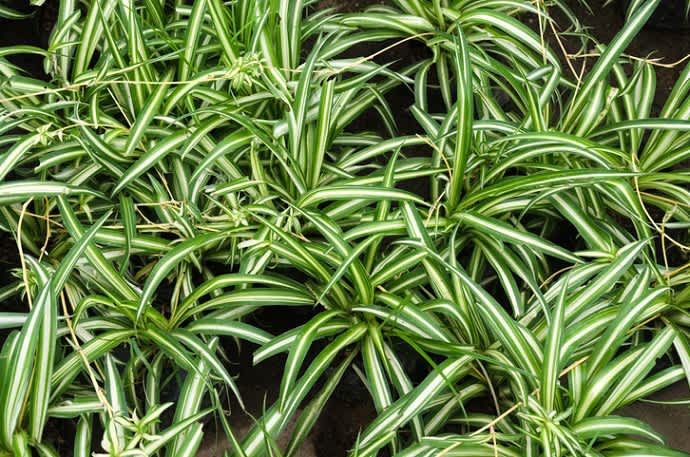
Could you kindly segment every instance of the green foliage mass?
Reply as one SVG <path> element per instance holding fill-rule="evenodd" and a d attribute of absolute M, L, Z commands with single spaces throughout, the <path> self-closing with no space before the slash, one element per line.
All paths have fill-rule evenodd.
<path fill-rule="evenodd" d="M 350 366 L 357 369 L 378 415 L 351 445 L 352 456 L 592 456 L 678 456 L 648 424 L 615 414 L 619 408 L 690 376 L 690 271 L 687 258 L 690 222 L 690 65 L 684 70 L 661 108 L 653 106 L 657 90 L 654 63 L 624 54 L 660 0 L 631 1 L 625 26 L 609 44 L 596 43 L 563 3 L 521 0 L 397 0 L 347 15 L 306 0 L 175 1 L 145 0 L 62 0 L 47 49 L 16 45 L 0 49 L 0 228 L 16 241 L 20 260 L 13 282 L 0 291 L 4 303 L 21 302 L 21 312 L 0 311 L 5 338 L 0 355 L 0 455 L 59 455 L 46 429 L 65 420 L 76 426 L 73 456 L 195 456 L 204 436 L 204 421 L 212 415 L 224 428 L 235 456 L 294 455 Z M 231 338 L 253 353 L 257 371 L 268 358 L 287 353 L 275 401 L 245 438 L 236 437 L 226 419 L 227 396 L 242 398 L 221 343 Z M 279 307 L 303 308 L 303 323 L 273 336 L 252 317 Z M 567 60 L 552 37 L 555 30 L 597 57 L 581 72 L 581 60 Z M 35 79 L 9 61 L 20 53 L 42 55 L 47 79 Z M 288 449 L 275 449 L 274 438 L 299 414 Z M 412 42 L 420 58 L 393 59 L 384 50 L 409 49 Z M 408 109 L 415 126 L 400 126 L 401 109 Z M 550 18 L 555 9 L 570 21 L 567 28 Z M 3 7 L 0 17 L 19 19 L 21 14 Z M 161 393 L 179 383 L 173 403 Z M 408 93 L 411 106 L 400 106 L 399 93 Z M 409 353 L 420 361 L 413 373 Z M 520 21 L 532 16 L 535 30 Z"/>

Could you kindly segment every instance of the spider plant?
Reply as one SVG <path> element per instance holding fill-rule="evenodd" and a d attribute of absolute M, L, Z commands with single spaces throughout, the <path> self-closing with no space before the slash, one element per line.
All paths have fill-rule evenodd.
<path fill-rule="evenodd" d="M 220 359 L 216 336 L 230 336 L 262 344 L 271 340 L 269 333 L 242 322 L 242 318 L 261 306 L 313 304 L 315 292 L 266 266 L 266 259 L 243 256 L 257 235 L 265 237 L 270 224 L 261 222 L 261 215 L 280 225 L 304 195 L 316 202 L 337 186 L 306 194 L 326 182 L 349 175 L 348 167 L 337 171 L 326 151 L 332 148 L 351 154 L 374 146 L 381 137 L 346 130 L 354 117 L 373 105 L 389 119 L 390 108 L 381 96 L 397 84 L 413 82 L 403 74 L 369 63 L 323 56 L 317 44 L 303 62 L 299 47 L 315 35 L 325 16 L 316 14 L 303 20 L 303 5 L 290 2 L 246 2 L 226 6 L 218 1 L 176 6 L 170 14 L 156 3 L 92 2 L 84 11 L 74 2 L 64 1 L 47 51 L 22 45 L 3 49 L 3 56 L 29 52 L 45 56 L 50 82 L 32 79 L 4 60 L 2 152 L 2 228 L 14 233 L 23 259 L 49 276 L 68 260 L 71 274 L 60 276 L 60 287 L 41 292 L 53 301 L 28 315 L 4 315 L 6 327 L 26 326 L 4 344 L 7 371 L 18 375 L 4 383 L 6 426 L 1 447 L 28 452 L 28 445 L 47 453 L 40 433 L 47 417 L 70 419 L 79 417 L 86 438 L 97 414 L 108 432 L 102 448 L 111 455 L 138 455 L 166 445 L 170 456 L 189 451 L 202 435 L 195 424 L 183 440 L 178 424 L 158 435 L 157 419 L 161 414 L 161 390 L 187 376 L 175 414 L 175 423 L 189 426 L 198 420 L 203 396 L 214 396 L 216 380 L 230 388 L 242 403 L 234 381 Z M 41 310 L 61 302 L 65 325 L 57 326 L 57 347 L 42 341 L 54 353 L 41 359 L 43 382 L 51 386 L 37 409 L 26 411 L 20 397 L 11 401 L 8 393 L 26 384 L 34 355 Z M 22 266 L 21 278 L 29 303 L 36 299 L 28 267 Z M 405 170 L 413 177 L 425 164 L 412 161 Z M 391 195 L 422 201 L 395 189 Z M 24 341 L 33 341 L 27 352 L 18 352 Z M 298 218 L 288 216 L 288 227 L 299 224 Z M 320 37 L 322 44 L 333 39 L 332 35 Z M 109 395 L 97 395 L 104 384 Z M 78 447 L 88 454 L 89 442 Z M 12 285 L 5 297 L 20 289 Z"/>
<path fill-rule="evenodd" d="M 501 371 L 515 370 L 528 377 L 514 385 L 515 374 L 504 373 L 512 386 L 506 392 L 528 394 L 508 404 L 521 420 L 506 430 L 518 430 L 517 435 L 506 435 L 507 445 L 501 452 L 517 455 L 557 455 L 564 451 L 576 455 L 600 455 L 602 451 L 590 440 L 581 441 L 566 425 L 576 429 L 590 411 L 596 418 L 608 415 L 627 401 L 622 399 L 636 388 L 627 382 L 642 383 L 655 361 L 673 345 L 680 361 L 687 361 L 687 329 L 680 323 L 687 307 L 685 266 L 670 269 L 664 253 L 657 257 L 653 237 L 667 238 L 684 252 L 686 247 L 663 232 L 666 223 L 687 233 L 683 205 L 687 200 L 685 170 L 668 170 L 685 159 L 684 144 L 679 138 L 686 122 L 678 108 L 684 98 L 683 79 L 678 83 L 659 119 L 647 120 L 654 90 L 653 69 L 650 64 L 638 64 L 631 79 L 622 70 L 620 54 L 659 2 L 644 2 L 603 53 L 583 82 L 564 84 L 561 90 L 534 82 L 541 78 L 525 76 L 518 79 L 497 61 L 488 66 L 486 57 L 467 45 L 463 35 L 447 44 L 455 47 L 457 102 L 452 111 L 436 116 L 415 108 L 429 135 L 436 138 L 440 155 L 447 152 L 448 176 L 439 175 L 446 185 L 443 200 L 449 215 L 446 231 L 451 237 L 425 235 L 423 224 L 407 221 L 411 245 L 435 259 L 440 265 L 424 265 L 433 295 L 467 307 L 469 319 L 479 316 L 465 328 L 480 329 L 478 338 L 461 340 L 491 351 L 498 345 L 507 352 L 501 354 Z M 653 301 L 666 293 L 666 310 L 649 319 L 657 324 L 647 337 L 634 337 L 634 354 L 646 354 L 641 360 L 631 353 L 613 361 L 613 355 L 623 352 L 616 343 L 606 355 L 599 352 L 614 341 L 624 339 L 613 322 L 585 358 L 553 367 L 551 374 L 583 370 L 587 375 L 570 374 L 568 401 L 549 399 L 549 408 L 531 409 L 529 397 L 545 388 L 545 372 L 538 369 L 562 336 L 553 335 L 577 325 L 572 319 L 585 319 L 589 325 L 603 316 L 593 310 L 605 310 L 620 320 L 635 306 L 648 311 L 655 308 Z M 446 379 L 456 375 L 465 383 L 468 360 L 448 362 L 448 372 L 434 372 L 415 396 L 404 397 L 390 413 L 379 417 L 359 441 L 358 455 L 369 455 L 392 438 L 390 428 L 414 419 L 438 417 L 426 410 L 441 389 L 461 391 Z M 487 456 L 496 451 L 497 436 L 492 432 L 499 423 L 507 422 L 497 405 L 495 417 L 480 423 L 477 441 L 466 435 L 413 446 L 408 455 L 480 455 L 478 449 L 462 449 L 481 443 Z M 487 97 L 472 101 L 477 75 L 471 68 L 474 63 L 485 74 L 493 72 L 517 93 L 512 102 L 531 112 L 515 118 L 498 110 L 476 109 Z M 592 271 L 576 281 L 577 296 L 570 302 L 564 289 L 558 302 L 548 303 L 560 294 L 552 289 L 543 294 L 533 285 L 559 277 L 558 268 L 546 256 L 571 263 L 572 272 Z M 547 241 L 559 220 L 569 222 L 582 240 L 582 250 L 574 257 Z M 683 377 L 688 363 L 653 376 L 649 384 L 660 387 Z M 628 306 L 624 301 L 641 270 L 654 279 L 642 281 L 649 295 L 638 293 Z M 659 175 L 648 170 L 638 158 L 642 148 L 656 152 Z M 654 221 L 646 207 L 664 200 L 667 213 L 662 221 Z M 510 314 L 478 283 L 497 284 Z M 635 455 L 640 443 L 615 444 L 614 455 Z M 615 374 L 619 366 L 642 360 L 624 381 Z M 631 218 L 630 231 L 620 228 L 619 217 Z M 649 447 L 643 455 L 665 455 L 668 451 Z M 657 188 L 646 179 L 652 175 L 665 184 Z M 466 253 L 466 265 L 458 265 L 458 254 Z M 597 390 L 606 384 L 610 398 Z M 627 125 L 643 130 L 621 132 Z M 661 144 L 658 136 L 666 136 L 671 143 Z M 615 306 L 625 306 L 626 312 L 614 312 Z M 555 320 L 562 329 L 549 331 Z M 617 84 L 606 81 L 609 74 L 615 76 Z M 584 278 L 599 273 L 591 284 Z M 631 268 L 636 256 L 643 264 Z M 622 294 L 614 298 L 605 296 L 612 291 Z M 614 379 L 621 379 L 621 385 L 609 386 Z M 533 304 L 525 307 L 525 293 Z M 622 422 L 611 430 L 626 429 Z M 643 387 L 645 396 L 655 388 Z M 441 120 L 447 128 L 439 134 Z M 465 414 L 460 401 L 455 408 Z M 431 214 L 417 220 L 432 220 Z M 623 278 L 620 288 L 613 285 Z M 645 129 L 653 134 L 647 139 Z"/>
<path fill-rule="evenodd" d="M 2 297 L 22 296 L 29 313 L 0 313 L 2 328 L 22 328 L 5 339 L 0 364 L 0 410 L 3 414 L 0 453 L 58 455 L 43 433 L 50 420 L 76 423 L 75 454 L 194 456 L 203 436 L 202 417 L 212 413 L 220 420 L 235 455 L 254 456 L 275 454 L 274 440 L 296 414 L 300 416 L 285 455 L 294 455 L 350 366 L 360 375 L 378 415 L 353 445 L 352 455 L 444 455 L 676 455 L 647 424 L 615 415 L 616 409 L 690 375 L 687 310 L 690 298 L 686 266 L 669 261 L 666 248 L 686 251 L 688 123 L 686 69 L 657 119 L 650 116 L 655 87 L 653 65 L 624 59 L 623 52 L 660 0 L 642 1 L 581 82 L 564 75 L 557 54 L 518 20 L 517 12 L 534 13 L 545 26 L 551 24 L 547 8 L 527 2 L 401 2 L 348 16 L 313 10 L 311 1 L 270 0 L 174 2 L 114 0 L 77 2 L 62 0 L 48 49 L 17 46 L 1 49 L 0 226 L 15 237 L 21 260 L 17 281 L 2 291 Z M 254 364 L 287 352 L 276 400 L 243 440 L 226 423 L 227 389 L 242 406 L 242 394 L 226 364 L 225 337 L 255 345 Z M 421 39 L 434 53 L 432 58 L 405 66 L 352 56 L 360 42 Z M 253 313 L 279 305 L 309 309 L 305 322 L 277 336 L 251 323 Z M 419 135 L 399 136 L 392 90 L 405 85 L 413 88 Z M 44 55 L 48 81 L 33 79 L 5 59 L 16 52 Z M 370 112 L 377 114 L 378 128 L 361 129 Z M 104 432 L 100 441 L 92 438 L 97 422 Z M 662 356 L 668 361 L 661 371 L 653 369 Z"/>
<path fill-rule="evenodd" d="M 365 381 L 380 415 L 363 434 L 354 454 L 374 455 L 389 442 L 393 452 L 400 449 L 399 427 L 408 426 L 413 446 L 399 455 L 493 455 L 502 440 L 500 453 L 515 455 L 607 455 L 680 455 L 651 444 L 617 438 L 642 424 L 610 415 L 619 407 L 687 376 L 686 281 L 683 265 L 661 265 L 653 237 L 668 237 L 658 228 L 668 223 L 687 232 L 682 202 L 687 201 L 684 172 L 665 172 L 655 175 L 662 187 L 639 187 L 652 174 L 638 165 L 636 150 L 643 144 L 667 160 L 660 168 L 669 168 L 685 159 L 685 147 L 676 130 L 683 131 L 685 119 L 648 119 L 654 89 L 653 68 L 647 63 L 635 65 L 633 77 L 625 76 L 620 55 L 659 2 L 645 2 L 604 52 L 584 81 L 555 87 L 538 76 L 515 77 L 506 66 L 469 46 L 462 34 L 444 44 L 453 50 L 457 100 L 450 112 L 435 116 L 415 106 L 417 115 L 448 168 L 430 177 L 446 185 L 440 202 L 447 215 L 398 199 L 401 209 L 387 209 L 386 223 L 375 221 L 349 231 L 362 237 L 373 234 L 391 237 L 408 235 L 382 260 L 371 263 L 379 268 L 366 276 L 366 239 L 347 247 L 348 232 L 338 234 L 335 223 L 318 223 L 319 214 L 308 215 L 328 248 L 339 254 L 331 281 L 342 281 L 348 269 L 362 299 L 374 285 L 373 304 L 349 310 L 381 317 L 383 322 L 358 317 L 347 329 L 354 333 L 354 322 L 368 322 L 369 331 L 359 338 L 373 338 L 368 356 L 362 348 Z M 256 354 L 261 359 L 270 348 L 288 347 L 282 339 L 293 338 L 279 401 L 261 426 L 280 428 L 294 408 L 286 398 L 294 360 L 303 360 L 308 345 L 331 311 L 330 307 L 298 336 L 287 333 Z M 399 337 L 417 349 L 441 358 L 425 381 L 411 391 L 399 386 L 398 356 L 384 341 Z M 474 97 L 478 78 L 493 73 L 491 78 L 514 90 L 513 104 L 526 110 L 519 116 L 490 108 L 477 109 L 488 97 Z M 463 406 L 463 402 L 486 391 L 495 397 L 496 414 L 471 422 Z M 558 224 L 568 223 L 581 240 L 581 250 L 574 253 L 550 241 Z M 659 146 L 658 132 L 647 140 L 643 129 L 620 135 L 623 128 L 667 130 L 670 137 L 679 140 L 674 149 Z M 332 359 L 331 346 L 307 368 L 302 382 L 309 383 Z M 456 423 L 478 426 L 464 434 L 441 439 L 434 435 L 452 419 Z M 656 359 L 674 351 L 681 364 L 649 376 Z M 652 220 L 646 206 L 654 201 L 674 208 L 662 223 Z M 586 330 L 594 338 L 578 349 L 560 334 Z M 668 107 L 682 105 L 684 78 L 669 97 Z M 516 422 L 504 418 L 501 391 L 517 396 L 506 403 Z M 599 442 L 587 431 L 590 420 L 594 429 L 613 424 Z M 251 453 L 257 448 L 262 431 L 258 428 L 244 448 Z M 565 343 L 572 359 L 568 361 L 552 354 Z M 556 387 L 561 371 L 569 377 L 568 390 Z M 549 388 L 547 407 L 539 403 L 542 389 Z M 506 426 L 506 436 L 496 436 L 495 428 L 499 423 Z M 541 284 L 556 280 L 557 287 L 542 291 Z M 630 218 L 630 230 L 620 227 L 620 218 Z M 558 74 L 558 69 L 545 69 L 536 74 Z M 649 430 L 635 432 L 659 441 Z M 454 334 L 434 335 L 441 330 L 454 330 Z M 505 298 L 505 307 L 498 304 L 495 295 Z M 509 382 L 509 386 L 496 386 L 496 379 Z M 481 380 L 478 384 L 468 379 L 473 373 Z M 394 278 L 392 286 L 379 281 Z M 660 198 L 650 191 L 668 193 Z"/>

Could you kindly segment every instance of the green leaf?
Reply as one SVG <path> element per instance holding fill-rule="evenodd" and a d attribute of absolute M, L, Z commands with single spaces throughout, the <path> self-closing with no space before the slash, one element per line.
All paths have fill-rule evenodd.
<path fill-rule="evenodd" d="M 163 256 L 156 264 L 147 278 L 137 305 L 136 316 L 136 320 L 138 321 L 155 295 L 159 285 L 183 260 L 196 251 L 203 249 L 226 238 L 228 234 L 224 232 L 196 236 L 183 242 L 176 246 Z"/>
<path fill-rule="evenodd" d="M 518 245 L 524 245 L 541 252 L 574 263 L 579 263 L 583 261 L 565 249 L 549 241 L 528 232 L 518 230 L 506 223 L 493 218 L 467 212 L 464 212 L 457 215 L 458 219 L 463 223 L 481 232 L 487 233 L 492 236 L 507 242 Z"/>
<path fill-rule="evenodd" d="M 330 320 L 334 317 L 338 316 L 339 312 L 332 310 L 323 312 L 313 318 L 301 328 L 289 352 L 280 385 L 279 396 L 279 409 L 284 412 L 288 398 L 294 387 L 299 372 L 318 330 Z"/>
<path fill-rule="evenodd" d="M 656 8 L 660 0 L 647 0 L 636 10 L 623 27 L 616 35 L 604 52 L 597 60 L 594 66 L 588 73 L 584 81 L 567 105 L 568 109 L 563 124 L 564 131 L 570 131 L 574 128 L 573 124 L 591 98 L 593 92 L 596 86 L 606 78 L 612 67 L 617 61 L 621 54 L 644 25 Z"/>
<path fill-rule="evenodd" d="M 0 5 L 0 18 L 10 19 L 15 20 L 20 20 L 25 19 L 32 16 L 34 13 L 23 13 L 3 5 Z"/>
<path fill-rule="evenodd" d="M 579 438 L 585 442 L 594 438 L 600 438 L 606 435 L 635 435 L 644 437 L 660 444 L 664 444 L 664 440 L 662 436 L 651 428 L 648 424 L 633 418 L 617 416 L 606 416 L 602 417 L 591 417 L 579 422 L 573 426 L 572 431 Z"/>
<path fill-rule="evenodd" d="M 51 318 L 48 308 L 55 307 L 55 299 L 49 283 L 43 286 L 26 321 L 17 338 L 7 365 L 6 378 L 1 385 L 3 389 L 0 393 L 0 410 L 3 418 L 0 430 L 0 438 L 6 448 L 11 448 L 15 432 L 21 421 L 21 411 L 30 391 L 32 371 L 36 368 L 36 353 L 40 341 L 42 345 L 42 363 L 50 363 L 50 346 L 55 342 L 47 339 L 44 333 L 52 328 L 52 323 L 45 327 L 41 325 L 47 314 Z M 43 426 L 44 411 L 32 411 L 30 412 L 36 431 Z"/>
<path fill-rule="evenodd" d="M 162 160 L 165 156 L 181 146 L 187 139 L 188 131 L 177 131 L 159 142 L 152 148 L 141 156 L 130 168 L 126 170 L 124 174 L 117 183 L 111 193 L 113 195 L 117 194 L 152 167 Z"/>
<path fill-rule="evenodd" d="M 455 53 L 453 61 L 456 75 L 456 95 L 457 99 L 456 108 L 456 134 L 452 173 L 450 180 L 448 194 L 448 208 L 450 212 L 456 208 L 461 197 L 462 188 L 466 177 L 465 173 L 470 153 L 473 143 L 473 128 L 474 108 L 472 78 L 472 72 L 470 62 L 469 51 L 465 36 L 459 28 L 458 30 L 455 45 Z"/>
<path fill-rule="evenodd" d="M 297 205 L 302 208 L 317 205 L 324 201 L 350 200 L 373 201 L 381 201 L 386 200 L 415 202 L 422 205 L 426 205 L 423 199 L 409 192 L 401 190 L 376 187 L 360 186 L 324 186 L 310 191 L 303 195 Z"/>

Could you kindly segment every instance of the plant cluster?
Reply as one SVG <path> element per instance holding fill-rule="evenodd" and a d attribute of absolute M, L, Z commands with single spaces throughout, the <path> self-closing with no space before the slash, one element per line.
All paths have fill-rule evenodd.
<path fill-rule="evenodd" d="M 0 312 L 0 328 L 9 329 L 0 354 L 0 455 L 58 455 L 45 430 L 61 420 L 75 424 L 74 456 L 194 456 L 203 440 L 203 418 L 212 415 L 221 423 L 236 456 L 293 455 L 350 367 L 355 367 L 378 414 L 351 446 L 353 456 L 678 456 L 648 424 L 614 414 L 619 408 L 690 376 L 690 271 L 687 258 L 690 222 L 690 65 L 685 69 L 662 108 L 654 109 L 656 83 L 653 62 L 626 57 L 625 49 L 656 8 L 659 0 L 630 1 L 626 25 L 608 45 L 596 43 L 560 1 L 494 0 L 395 0 L 360 13 L 341 14 L 308 0 L 175 1 L 145 0 L 62 0 L 48 49 L 17 45 L 0 49 L 0 227 L 15 239 L 20 260 L 13 282 L 0 291 L 4 303 L 21 299 L 24 312 Z M 236 436 L 226 420 L 226 392 L 242 403 L 242 393 L 226 365 L 222 342 L 231 337 L 254 352 L 254 364 L 287 353 L 277 398 L 245 438 Z M 301 325 L 274 336 L 251 318 L 280 305 L 307 309 Z M 563 56 L 558 28 L 548 12 L 559 8 L 584 53 L 598 55 L 586 71 Z M 411 42 L 423 47 L 427 56 L 412 63 L 385 61 L 360 52 L 364 43 L 382 50 Z M 417 131 L 401 134 L 394 92 L 409 91 Z M 44 57 L 46 81 L 26 74 L 7 58 L 30 52 Z M 299 414 L 288 449 L 276 449 L 275 438 Z M 177 382 L 179 394 L 168 404 L 161 391 Z M 409 353 L 417 357 L 422 376 L 410 373 Z M 527 15 L 536 19 L 536 32 L 519 20 Z M 11 9 L 1 9 L 2 17 L 18 17 Z"/>

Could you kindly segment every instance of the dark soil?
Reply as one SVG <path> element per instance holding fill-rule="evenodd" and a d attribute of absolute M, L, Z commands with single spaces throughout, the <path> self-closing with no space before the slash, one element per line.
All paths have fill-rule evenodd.
<path fill-rule="evenodd" d="M 384 0 L 322 0 L 317 3 L 317 9 L 333 8 L 340 12 L 356 12 L 361 11 L 370 6 L 375 5 L 380 5 L 388 3 Z"/>
<path fill-rule="evenodd" d="M 631 404 L 616 413 L 622 415 L 633 417 L 649 424 L 666 439 L 667 445 L 673 448 L 690 452 L 690 410 L 687 403 L 690 398 L 690 390 L 686 381 L 681 381 L 660 392 L 653 394 L 649 399 Z M 678 404 L 679 400 L 684 400 L 686 404 Z"/>
<path fill-rule="evenodd" d="M 662 105 L 688 61 L 680 61 L 690 54 L 690 31 L 683 27 L 679 27 L 678 14 L 684 19 L 680 23 L 685 23 L 683 13 L 684 9 L 676 4 L 684 1 L 670 0 L 663 0 L 659 8 L 642 31 L 637 35 L 625 52 L 629 55 L 641 58 L 658 59 L 661 65 L 656 67 L 657 81 L 657 88 L 655 102 L 658 108 Z M 589 0 L 591 11 L 586 8 L 577 0 L 570 0 L 566 2 L 582 23 L 596 38 L 601 43 L 606 44 L 610 42 L 618 31 L 622 29 L 625 19 L 624 13 L 625 9 L 623 2 L 615 2 L 608 6 L 604 6 L 606 0 Z M 555 14 L 556 18 L 563 24 L 563 15 Z M 677 62 L 681 62 L 673 67 L 667 67 Z M 670 17 L 674 18 L 669 22 Z"/>
<path fill-rule="evenodd" d="M 0 19 L 0 46 L 9 46 L 18 44 L 42 47 L 46 47 L 52 26 L 56 21 L 58 0 L 48 0 L 41 9 L 28 6 L 28 1 L 13 0 L 5 3 L 16 10 L 24 12 L 32 12 L 33 16 L 23 20 L 14 20 Z M 43 70 L 43 58 L 36 55 L 13 55 L 8 57 L 9 60 L 32 76 L 44 80 L 47 76 Z"/>
<path fill-rule="evenodd" d="M 352 368 L 349 368 L 323 410 L 319 421 L 315 425 L 302 448 L 302 454 L 306 457 L 335 456 L 344 456 L 356 441 L 363 428 L 377 416 L 367 391 Z M 243 343 L 239 351 L 233 340 L 225 339 L 224 348 L 228 357 L 233 363 L 230 368 L 230 373 L 237 376 L 237 384 L 247 411 L 243 412 L 236 400 L 231 398 L 228 408 L 231 412 L 229 420 L 233 429 L 237 429 L 242 436 L 262 414 L 277 401 L 283 368 L 286 362 L 286 355 L 276 356 L 262 362 L 255 367 L 252 363 L 252 355 L 257 346 Z M 276 335 L 289 328 L 293 328 L 302 322 L 294 322 L 292 326 L 285 325 L 286 321 L 294 320 L 287 315 L 295 309 L 286 309 L 277 313 L 286 320 L 280 320 L 273 317 L 274 322 L 261 322 L 268 331 Z M 312 359 L 325 345 L 325 341 L 317 341 L 303 366 L 308 366 Z M 222 431 L 217 423 L 208 424 L 208 436 L 222 436 Z M 220 449 L 226 446 L 222 439 L 212 440 L 208 447 Z M 319 391 L 321 386 L 317 384 L 312 389 L 303 406 Z M 285 437 L 278 438 L 279 446 L 286 446 Z M 294 425 L 289 423 L 288 428 Z"/>

